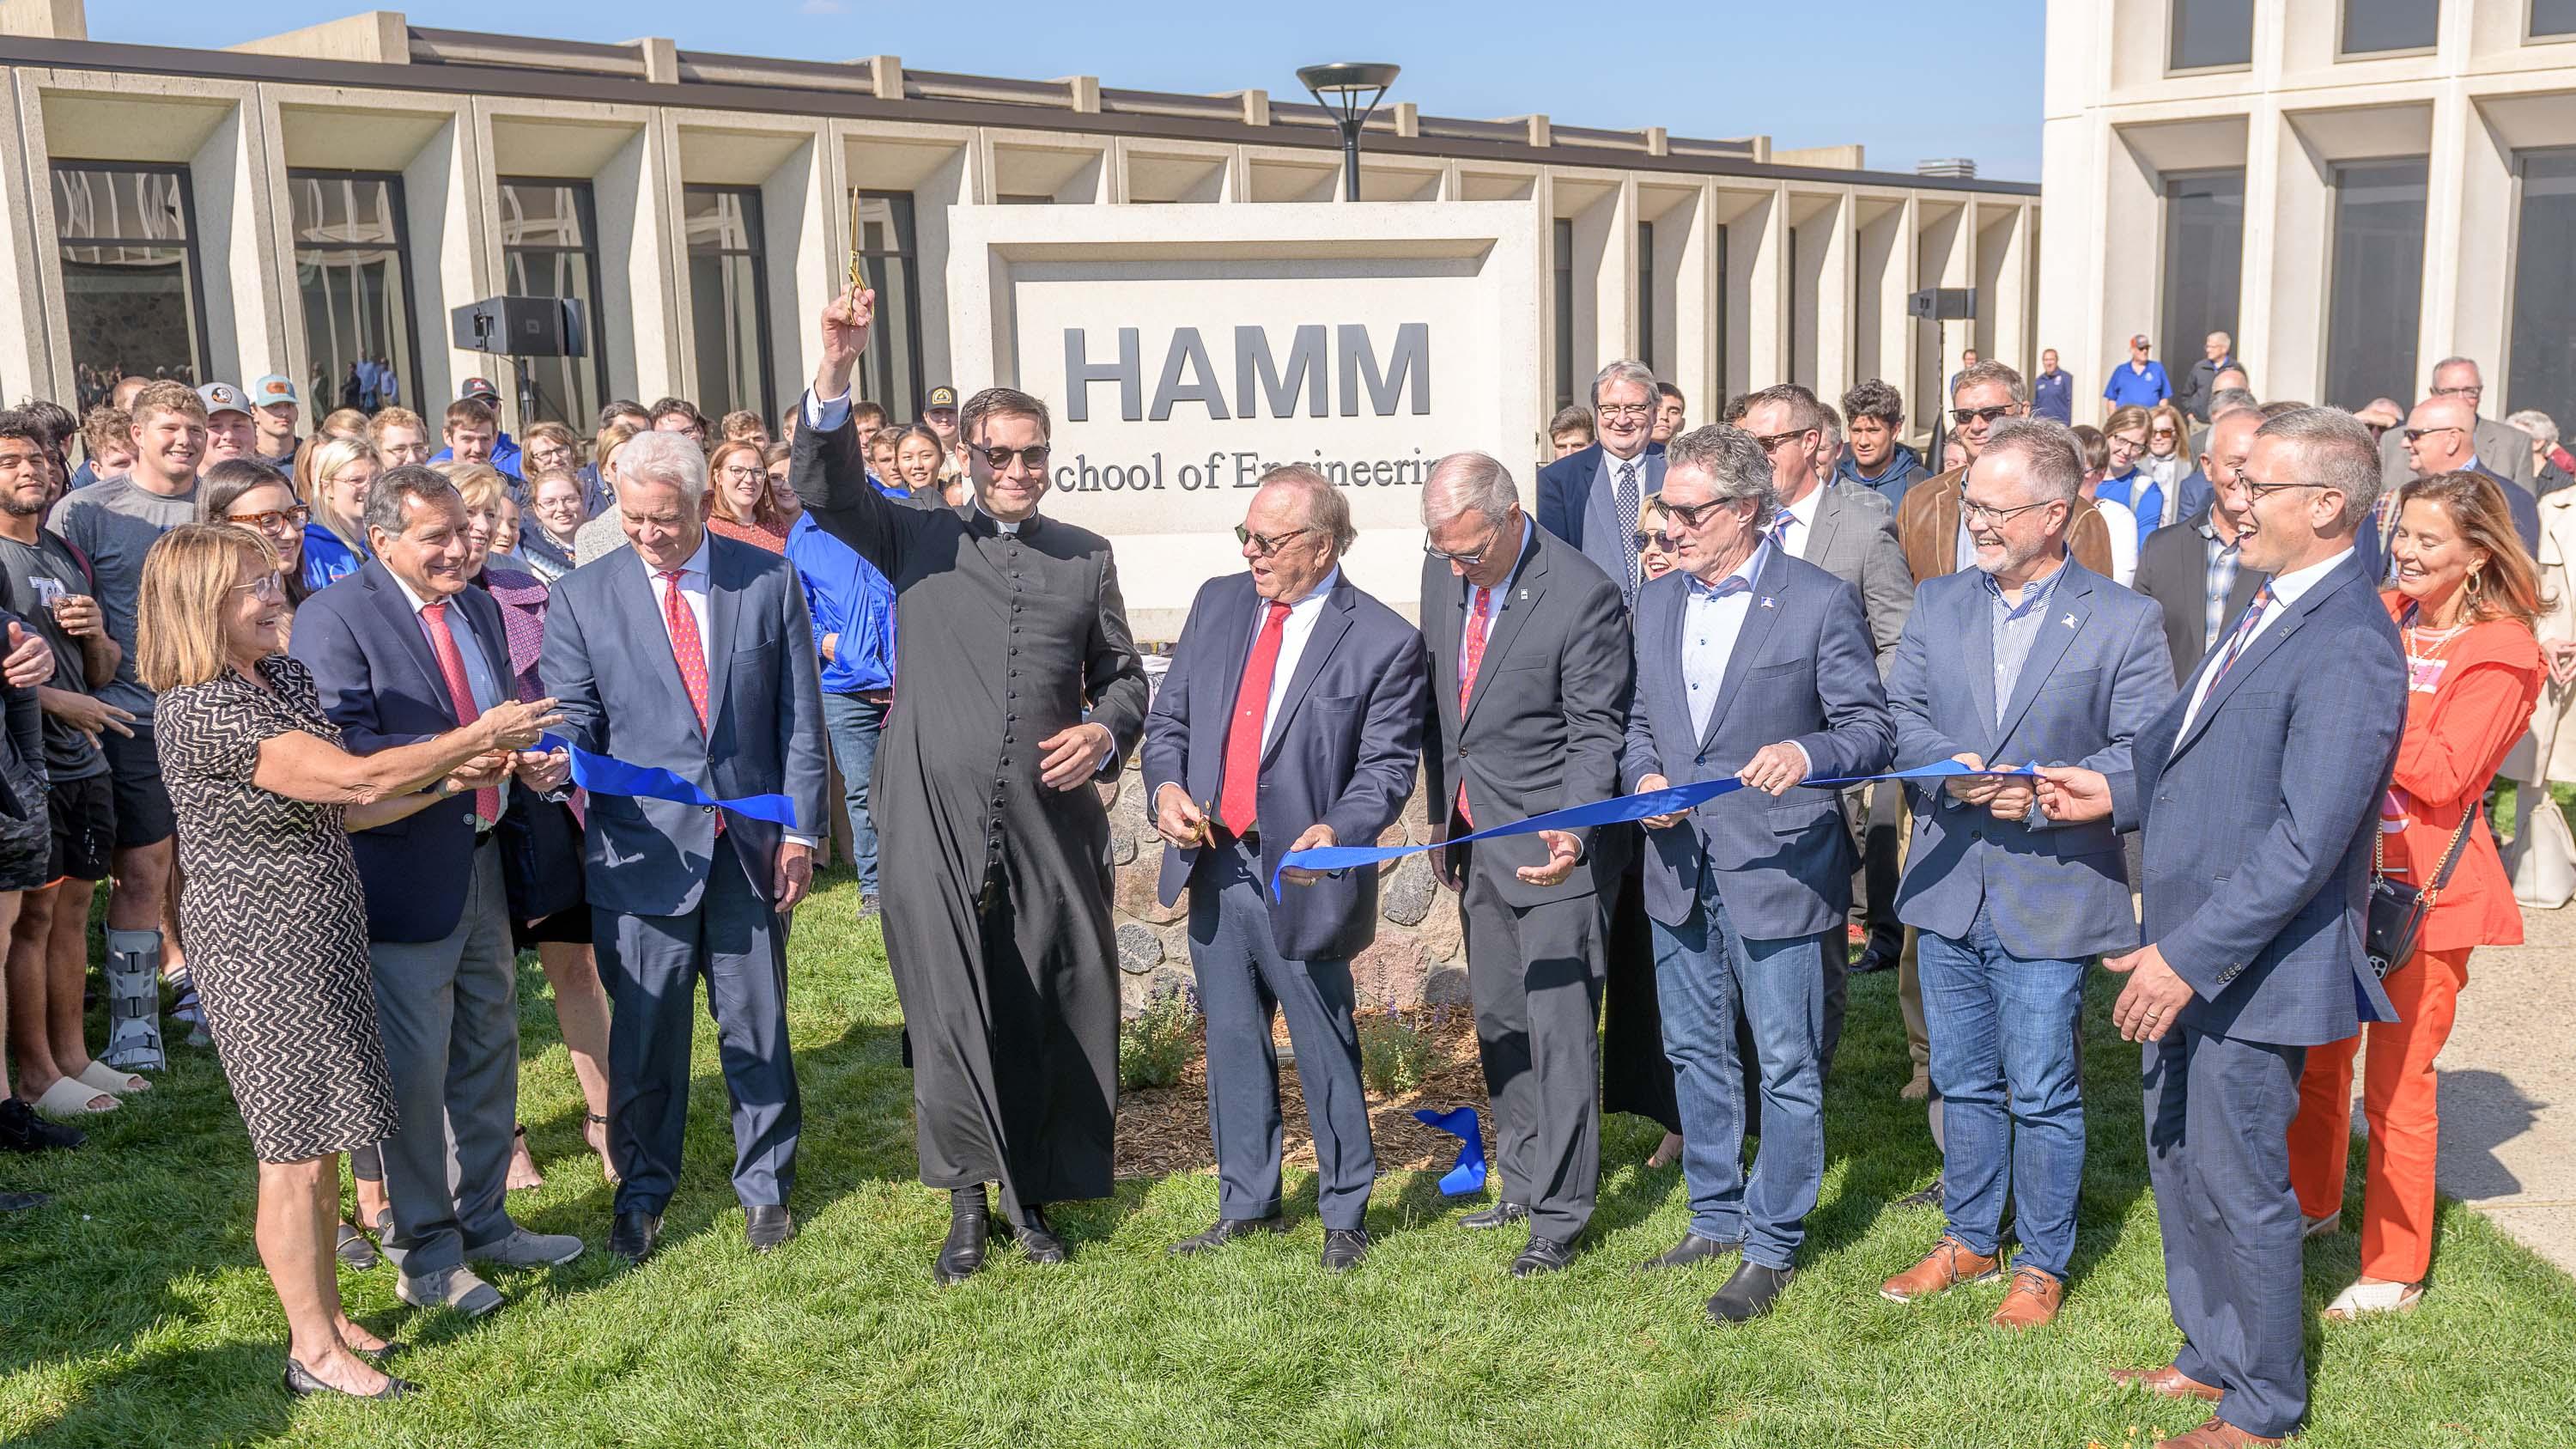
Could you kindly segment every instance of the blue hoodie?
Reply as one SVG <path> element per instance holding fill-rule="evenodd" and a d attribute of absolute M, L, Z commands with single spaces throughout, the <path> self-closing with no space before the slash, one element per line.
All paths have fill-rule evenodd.
<path fill-rule="evenodd" d="M 1876 479 L 1866 478 L 1859 473 L 1853 457 L 1847 448 L 1836 469 L 1834 482 L 1846 482 L 1871 489 L 1886 497 L 1892 507 L 1901 503 L 1906 492 L 1932 475 L 1918 454 L 1906 444 L 1896 443 L 1889 460 Z"/>

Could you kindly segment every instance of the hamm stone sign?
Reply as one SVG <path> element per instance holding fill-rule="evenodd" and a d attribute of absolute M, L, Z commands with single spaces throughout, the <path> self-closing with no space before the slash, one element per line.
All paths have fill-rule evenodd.
<path fill-rule="evenodd" d="M 1513 469 L 1527 504 L 1546 379 L 1539 361 L 1537 208 L 1527 201 L 1428 204 L 1317 203 L 1236 207 L 958 208 L 951 211 L 952 356 L 962 385 L 989 378 L 1038 394 L 1055 412 L 1050 512 L 1113 538 L 1131 616 L 1140 639 L 1170 639 L 1202 582 L 1244 567 L 1232 533 L 1264 468 L 1304 462 L 1345 490 L 1362 537 L 1344 564 L 1356 583 L 1410 614 L 1420 592 L 1420 486 L 1436 458 L 1465 448 L 1491 452 Z"/>

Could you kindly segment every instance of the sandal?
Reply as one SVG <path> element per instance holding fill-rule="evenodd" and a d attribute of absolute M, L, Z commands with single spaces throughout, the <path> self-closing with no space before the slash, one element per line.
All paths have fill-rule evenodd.
<path fill-rule="evenodd" d="M 142 1076 L 124 1072 L 95 1059 L 73 1079 L 97 1091 L 120 1097 L 137 1094 L 150 1090 L 152 1083 Z"/>
<path fill-rule="evenodd" d="M 587 1119 L 584 1131 L 585 1140 L 599 1157 L 604 1178 L 607 1184 L 612 1187 L 621 1185 L 622 1177 L 610 1160 L 607 1142 L 607 1117 L 603 1114 L 587 1114 Z M 597 1140 L 591 1140 L 590 1128 L 595 1126 L 598 1130 Z"/>
<path fill-rule="evenodd" d="M 100 1115 L 117 1110 L 120 1103 L 116 1097 L 71 1077 L 60 1077 L 31 1103 L 35 1111 L 55 1121 L 71 1121 L 82 1117 Z"/>
<path fill-rule="evenodd" d="M 2327 1321 L 2349 1322 L 2370 1314 L 2401 1312 L 2413 1309 L 2421 1300 L 2424 1290 L 2422 1284 L 2364 1283 L 2356 1281 L 2339 1294 L 2320 1316 Z"/>
<path fill-rule="evenodd" d="M 541 1188 L 545 1182 L 530 1152 L 524 1126 L 514 1127 L 513 1146 L 505 1190 L 515 1191 Z"/>

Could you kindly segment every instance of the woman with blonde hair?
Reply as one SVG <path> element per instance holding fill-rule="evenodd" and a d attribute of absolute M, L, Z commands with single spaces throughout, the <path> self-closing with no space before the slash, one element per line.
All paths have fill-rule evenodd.
<path fill-rule="evenodd" d="M 386 1400 L 417 1389 L 377 1367 L 392 1347 L 348 1318 L 339 1297 L 333 1253 L 339 1153 L 377 1143 L 395 1130 L 396 1112 L 376 1017 L 363 894 L 346 833 L 403 819 L 438 799 L 494 784 L 510 766 L 507 752 L 530 746 L 559 720 L 548 701 L 503 704 L 463 728 L 359 757 L 342 749 L 308 672 L 281 649 L 286 594 L 275 554 L 256 532 L 224 524 L 181 524 L 153 544 L 139 586 L 137 673 L 155 697 L 154 740 L 174 809 L 184 884 L 178 903 L 206 1023 L 260 1165 L 255 1240 L 289 1324 L 285 1388 L 296 1396 L 331 1393 Z"/>
<path fill-rule="evenodd" d="M 2133 543 L 2141 548 L 2147 535 L 2161 523 L 2167 489 L 2146 466 L 2153 424 L 2147 408 L 2127 404 L 2114 410 L 2101 426 L 2107 450 L 2107 469 L 2092 495 L 2097 505 L 2105 500 L 2122 505 L 2134 516 Z"/>
<path fill-rule="evenodd" d="M 2364 1108 L 2368 1128 L 2358 1277 L 2325 1310 L 2329 1320 L 2413 1308 L 2422 1294 L 2432 1248 L 2439 1127 L 2435 1061 L 2451 1029 L 2474 947 L 2523 941 L 2523 923 L 2485 818 L 2484 792 L 2528 720 L 2545 669 L 2532 626 L 2541 606 L 2537 581 L 2496 481 L 2476 473 L 2454 472 L 2408 481 L 2395 495 L 2389 552 L 2395 584 L 2382 597 L 2403 638 L 2408 660 L 2406 720 L 2390 788 L 2382 804 L 2375 874 L 2412 888 L 2430 904 L 2409 956 L 2389 964 L 2383 983 L 2398 1019 L 2367 1024 L 2363 1036 L 2308 1049 L 2289 1140 L 2291 1179 L 2313 1238 L 2339 1229 L 2345 1192 L 2354 1057 L 2364 1054 Z"/>
<path fill-rule="evenodd" d="M 343 437 L 324 440 L 310 451 L 312 483 L 303 496 L 313 515 L 304 530 L 301 566 L 301 586 L 309 594 L 355 572 L 370 557 L 363 515 L 372 484 L 382 466 L 375 448 L 365 437 Z"/>
<path fill-rule="evenodd" d="M 2148 410 L 2147 450 L 2138 465 L 2154 478 L 2162 493 L 2162 508 L 2156 519 L 2147 525 L 2148 531 L 2174 521 L 2181 480 L 2193 470 L 2188 443 L 2191 429 L 2182 411 L 2169 401 Z"/>

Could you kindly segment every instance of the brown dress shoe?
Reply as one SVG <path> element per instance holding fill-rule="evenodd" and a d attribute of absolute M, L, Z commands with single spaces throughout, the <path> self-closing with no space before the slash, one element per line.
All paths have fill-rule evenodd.
<path fill-rule="evenodd" d="M 2246 1446 L 2277 1446 L 2288 1442 L 2284 1438 L 2255 1435 L 2221 1419 L 2214 1417 L 2181 1435 L 2158 1441 L 2154 1449 L 2242 1449 Z"/>
<path fill-rule="evenodd" d="M 1880 1295 L 1891 1302 L 1906 1303 L 1941 1293 L 1961 1284 L 1991 1281 L 2000 1276 L 2000 1257 L 1979 1255 L 1946 1233 L 1931 1251 L 1909 1270 L 1883 1282 Z"/>
<path fill-rule="evenodd" d="M 2037 1268 L 2016 1268 L 2002 1304 L 1991 1320 L 1994 1325 L 2005 1329 L 2022 1330 L 2043 1327 L 2052 1322 L 2059 1312 L 2065 1289 L 2063 1281 Z"/>
<path fill-rule="evenodd" d="M 2110 1377 L 2116 1386 L 2143 1389 L 2160 1397 L 2182 1400 L 2196 1400 L 2215 1403 L 2224 1395 L 2222 1389 L 2188 1378 L 2171 1365 L 2149 1369 L 2120 1369 L 2111 1371 Z"/>

